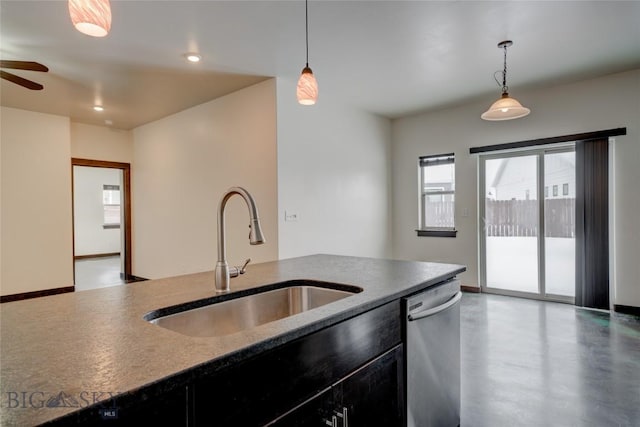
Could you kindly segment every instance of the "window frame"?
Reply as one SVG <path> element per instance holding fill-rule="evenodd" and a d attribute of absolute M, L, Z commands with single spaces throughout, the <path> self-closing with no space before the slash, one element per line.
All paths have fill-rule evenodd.
<path fill-rule="evenodd" d="M 103 229 L 117 229 L 121 228 L 122 220 L 122 194 L 121 190 L 120 185 L 104 184 L 103 187 Z M 118 223 L 109 223 L 105 221 L 105 215 L 107 207 L 112 207 L 116 205 L 119 209 L 120 214 Z M 116 204 L 110 203 L 104 203 L 104 191 L 117 191 L 121 194 L 119 194 L 120 203 Z"/>
<path fill-rule="evenodd" d="M 455 207 L 455 153 L 447 153 L 435 155 L 420 156 L 418 160 L 418 176 L 419 180 L 418 191 L 418 227 L 416 231 L 418 237 L 456 237 L 457 233 L 455 226 L 456 222 Z M 453 212 L 453 227 L 439 227 L 425 226 L 425 222 L 426 198 L 430 196 L 440 196 L 444 197 L 452 194 L 454 207 Z M 425 190 L 424 186 L 426 168 L 432 166 L 443 165 L 452 163 L 454 171 L 454 190 Z"/>

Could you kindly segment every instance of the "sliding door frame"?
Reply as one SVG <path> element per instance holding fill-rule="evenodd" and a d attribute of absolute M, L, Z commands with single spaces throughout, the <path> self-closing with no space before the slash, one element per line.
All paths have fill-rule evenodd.
<path fill-rule="evenodd" d="M 546 268 L 545 261 L 545 211 L 544 185 L 545 171 L 544 158 L 545 154 L 550 154 L 566 152 L 575 152 L 575 142 L 531 149 L 521 149 L 489 154 L 483 154 L 479 155 L 478 174 L 478 224 L 479 264 L 480 284 L 481 292 L 501 295 L 521 297 L 532 299 L 575 304 L 575 297 L 563 295 L 547 294 L 545 279 Z M 492 159 L 510 158 L 536 155 L 536 181 L 538 208 L 537 254 L 538 258 L 538 293 L 497 288 L 487 287 L 486 234 L 484 223 L 486 212 L 485 194 L 486 190 L 486 161 Z"/>

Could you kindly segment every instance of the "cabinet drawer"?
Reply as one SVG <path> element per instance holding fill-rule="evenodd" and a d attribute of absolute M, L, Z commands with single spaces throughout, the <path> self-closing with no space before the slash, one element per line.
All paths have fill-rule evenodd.
<path fill-rule="evenodd" d="M 395 301 L 276 348 L 216 374 L 210 378 L 196 381 L 193 390 L 193 420 L 195 425 L 241 425 L 245 426 L 262 425 L 293 408 L 379 355 L 401 342 L 400 301 Z"/>

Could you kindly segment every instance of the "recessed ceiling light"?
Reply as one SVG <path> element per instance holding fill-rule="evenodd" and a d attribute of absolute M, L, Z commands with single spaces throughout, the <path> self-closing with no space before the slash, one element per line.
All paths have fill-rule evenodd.
<path fill-rule="evenodd" d="M 101 112 L 104 111 L 104 107 L 99 105 L 94 105 L 93 108 L 93 110 L 97 112 Z"/>
<path fill-rule="evenodd" d="M 202 58 L 202 56 L 198 54 L 194 53 L 189 53 L 185 54 L 185 57 L 189 62 L 196 63 L 200 62 Z"/>

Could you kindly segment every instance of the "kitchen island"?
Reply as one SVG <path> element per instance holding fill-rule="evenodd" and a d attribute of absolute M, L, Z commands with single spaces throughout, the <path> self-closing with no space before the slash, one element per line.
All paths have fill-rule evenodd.
<path fill-rule="evenodd" d="M 263 424 L 272 419 L 275 425 L 304 425 L 288 415 L 290 409 L 301 408 L 301 413 L 318 411 L 312 406 L 304 405 L 317 395 L 324 406 L 334 401 L 338 379 L 360 372 L 357 368 L 373 360 L 381 366 L 397 361 L 396 369 L 401 371 L 402 341 L 400 299 L 456 276 L 466 268 L 459 265 L 374 259 L 327 255 L 315 255 L 252 265 L 245 274 L 231 281 L 231 292 L 244 292 L 265 285 L 296 280 L 312 280 L 360 287 L 363 291 L 326 305 L 244 331 L 219 337 L 192 337 L 164 329 L 145 320 L 144 315 L 159 309 L 215 296 L 213 271 L 2 304 L 0 308 L 1 324 L 0 351 L 1 425 L 34 425 L 50 422 L 57 425 L 95 424 L 103 422 L 107 425 L 160 421 L 181 425 L 249 423 Z M 326 416 L 330 420 L 337 408 L 328 408 Z M 402 405 L 401 392 L 394 404 Z M 288 369 L 281 376 L 277 369 Z"/>

